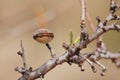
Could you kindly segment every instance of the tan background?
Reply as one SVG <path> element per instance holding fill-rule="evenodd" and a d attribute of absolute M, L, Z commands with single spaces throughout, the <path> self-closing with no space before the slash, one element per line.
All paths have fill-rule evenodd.
<path fill-rule="evenodd" d="M 57 55 L 63 54 L 64 50 L 62 47 L 62 43 L 65 42 L 69 43 L 69 30 L 71 29 L 73 32 L 75 38 L 80 33 L 79 29 L 81 8 L 78 0 L 0 0 L 0 80 L 17 80 L 20 76 L 17 72 L 13 71 L 16 66 L 22 66 L 21 58 L 15 53 L 20 50 L 20 40 L 23 40 L 23 42 L 25 50 L 25 54 L 27 58 L 28 65 L 33 67 L 33 69 L 37 68 L 50 58 L 49 52 L 46 47 L 42 44 L 40 44 L 33 40 L 32 36 L 35 30 L 40 27 L 40 20 L 42 21 L 43 17 L 40 19 L 36 16 L 36 10 L 45 11 L 42 13 L 46 14 L 46 22 L 47 26 L 50 30 L 54 32 L 55 37 L 51 43 L 50 43 L 54 50 Z M 112 64 L 110 60 L 101 60 L 101 61 L 104 65 L 108 67 L 108 70 L 106 76 L 102 77 L 100 75 L 101 70 L 100 68 L 96 66 L 96 67 L 98 71 L 95 75 L 91 70 L 90 67 L 87 63 L 84 64 L 86 69 L 86 71 L 85 72 L 81 72 L 78 66 L 74 65 L 70 66 L 66 63 L 56 67 L 56 68 L 46 74 L 44 80 L 97 80 L 120 80 L 120 69 L 118 69 Z M 96 22 L 95 17 L 99 15 L 103 20 L 106 15 L 107 15 L 108 11 L 109 4 L 109 0 L 86 0 L 88 8 L 90 12 L 92 18 L 96 26 Z M 113 52 L 120 50 L 120 33 L 119 33 L 112 31 L 107 33 L 106 33 L 104 37 L 104 40 L 109 50 Z M 91 51 L 93 50 L 95 46 L 95 41 L 88 46 L 89 47 L 82 52 L 85 52 Z M 120 3 L 120 0 L 116 0 L 116 1 Z M 120 15 L 120 11 L 116 14 Z M 91 33 L 90 29 L 88 28 L 89 32 Z M 46 12 L 50 12 L 49 14 Z"/>

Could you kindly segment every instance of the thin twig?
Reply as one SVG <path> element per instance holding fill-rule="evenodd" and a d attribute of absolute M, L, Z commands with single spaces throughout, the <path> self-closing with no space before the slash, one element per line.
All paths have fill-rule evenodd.
<path fill-rule="evenodd" d="M 87 6 L 86 9 L 86 13 L 85 11 L 86 15 L 86 19 L 90 28 L 91 28 L 92 32 L 95 33 L 96 31 L 95 27 L 90 16 L 90 14 L 87 9 Z"/>
<path fill-rule="evenodd" d="M 81 2 L 82 9 L 81 12 L 82 10 L 81 15 L 81 25 L 80 23 L 81 30 L 80 41 L 80 45 L 81 43 L 83 47 L 84 46 L 85 49 L 86 47 L 86 43 L 88 40 L 88 38 L 89 34 L 87 32 L 85 22 L 85 8 L 86 10 L 85 1 L 84 0 L 80 0 Z"/>
<path fill-rule="evenodd" d="M 27 69 L 27 65 L 25 55 L 23 46 L 22 41 L 21 39 L 20 43 L 21 41 L 21 45 L 19 46 L 21 46 L 22 56 L 21 56 L 23 60 L 23 64 L 25 69 Z"/>
<path fill-rule="evenodd" d="M 85 19 L 85 7 L 86 9 L 85 5 L 85 1 L 84 0 L 80 0 L 81 2 L 82 9 L 81 20 L 84 21 Z"/>
<path fill-rule="evenodd" d="M 24 50 L 22 42 L 22 40 L 20 40 L 20 42 L 21 52 L 20 50 L 17 54 L 21 56 L 23 63 L 24 68 L 26 71 L 27 67 L 26 58 L 25 57 Z"/>
<path fill-rule="evenodd" d="M 96 31 L 96 29 L 94 25 L 90 16 L 90 14 L 87 9 L 87 6 L 86 8 L 86 13 L 85 11 L 86 15 L 86 19 L 90 28 L 91 28 L 92 32 L 95 33 Z M 97 42 L 102 41 L 103 37 L 103 35 L 101 35 L 101 36 L 97 38 Z"/>
<path fill-rule="evenodd" d="M 46 45 L 49 50 L 51 54 L 51 57 L 54 58 L 56 56 L 53 50 L 49 44 L 50 43 L 46 43 Z"/>

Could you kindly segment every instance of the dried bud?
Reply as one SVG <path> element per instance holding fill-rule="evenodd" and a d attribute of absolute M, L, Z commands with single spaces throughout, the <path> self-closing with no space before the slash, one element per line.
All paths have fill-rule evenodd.
<path fill-rule="evenodd" d="M 35 40 L 41 43 L 47 43 L 51 41 L 53 39 L 54 35 L 50 30 L 46 29 L 39 29 L 35 31 L 33 37 Z"/>

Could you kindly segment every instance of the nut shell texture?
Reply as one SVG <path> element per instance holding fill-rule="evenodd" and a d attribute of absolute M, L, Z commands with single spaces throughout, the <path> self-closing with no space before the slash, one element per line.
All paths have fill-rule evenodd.
<path fill-rule="evenodd" d="M 46 29 L 39 29 L 35 31 L 33 37 L 34 39 L 40 43 L 48 43 L 53 39 L 54 35 L 50 30 Z"/>

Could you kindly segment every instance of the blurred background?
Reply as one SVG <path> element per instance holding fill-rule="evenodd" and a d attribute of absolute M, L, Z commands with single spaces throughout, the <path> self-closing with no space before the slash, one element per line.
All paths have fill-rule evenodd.
<path fill-rule="evenodd" d="M 16 54 L 20 49 L 20 40 L 23 40 L 23 44 L 25 51 L 25 57 L 26 55 L 28 65 L 32 67 L 35 69 L 37 68 L 50 58 L 50 55 L 48 50 L 45 45 L 39 43 L 32 39 L 34 31 L 41 27 L 45 27 L 49 29 L 53 32 L 55 36 L 53 40 L 50 43 L 56 54 L 59 55 L 63 54 L 65 50 L 61 47 L 63 42 L 69 43 L 69 32 L 71 29 L 74 35 L 74 40 L 80 33 L 80 27 L 79 29 L 80 24 L 81 6 L 79 0 L 0 0 L 0 80 L 17 80 L 21 75 L 13 70 L 15 69 L 14 68 L 18 66 L 22 66 L 22 62 L 20 57 Z M 103 77 L 100 76 L 101 71 L 101 67 L 100 69 L 96 64 L 97 72 L 98 73 L 93 73 L 88 63 L 84 63 L 85 68 L 86 68 L 85 72 L 81 72 L 78 66 L 73 64 L 74 65 L 70 66 L 66 63 L 62 64 L 63 65 L 58 66 L 51 71 L 46 74 L 44 80 L 73 80 L 120 80 L 120 69 L 118 69 L 112 64 L 110 60 L 100 60 L 104 65 L 108 67 L 108 71 L 107 71 L 105 76 Z M 103 20 L 106 16 L 108 13 L 109 9 L 109 0 L 86 0 L 86 3 L 95 26 L 97 24 L 96 17 L 96 16 L 100 16 Z M 105 42 L 108 49 L 113 52 L 116 52 L 120 50 L 120 33 L 119 33 L 115 31 L 110 31 L 104 35 L 104 42 Z M 87 49 L 82 50 L 83 53 L 88 52 L 90 52 L 94 50 L 96 41 L 95 41 L 90 44 L 89 45 Z M 92 33 L 88 27 L 87 29 L 91 35 Z M 119 4 L 120 4 L 120 0 L 116 0 Z M 120 11 L 118 11 L 117 14 L 120 15 Z"/>

